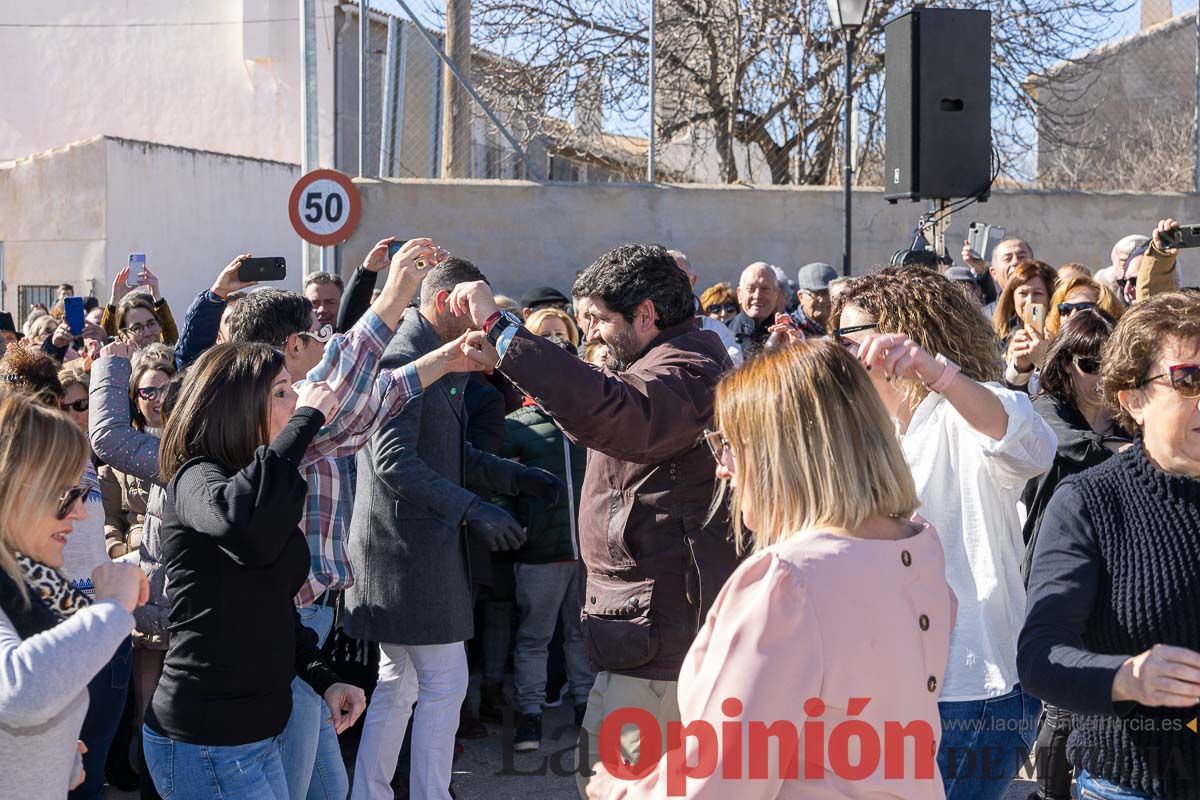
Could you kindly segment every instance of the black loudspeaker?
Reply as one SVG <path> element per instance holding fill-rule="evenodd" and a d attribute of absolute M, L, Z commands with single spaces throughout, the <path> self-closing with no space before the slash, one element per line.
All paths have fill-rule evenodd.
<path fill-rule="evenodd" d="M 902 199 L 944 199 L 986 195 L 991 179 L 990 65 L 991 51 L 991 15 L 989 11 L 934 8 L 917 8 L 885 24 L 886 149 L 883 196 L 892 203 Z"/>

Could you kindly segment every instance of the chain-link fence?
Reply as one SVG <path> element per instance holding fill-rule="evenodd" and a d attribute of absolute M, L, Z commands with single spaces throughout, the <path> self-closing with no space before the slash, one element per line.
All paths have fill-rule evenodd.
<path fill-rule="evenodd" d="M 845 41 L 832 26 L 825 0 L 412 0 L 370 0 L 363 174 L 416 178 L 527 179 L 563 181 L 645 181 L 654 125 L 655 181 L 839 186 L 842 181 Z M 1196 185 L 1197 22 L 1195 0 L 978 0 L 932 0 L 925 5 L 984 8 L 992 12 L 993 133 L 1002 185 L 1077 190 L 1193 191 Z M 881 186 L 885 138 L 883 75 L 884 23 L 910 8 L 903 0 L 872 0 L 855 45 L 853 75 L 855 184 Z M 346 17 L 338 50 L 338 165 L 354 173 L 359 165 L 357 9 L 343 5 Z M 650 114 L 650 14 L 655 20 L 654 114 Z"/>

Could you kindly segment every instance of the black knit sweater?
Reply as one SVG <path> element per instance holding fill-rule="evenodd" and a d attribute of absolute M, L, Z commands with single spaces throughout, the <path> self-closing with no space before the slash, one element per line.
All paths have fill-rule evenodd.
<path fill-rule="evenodd" d="M 1140 440 L 1127 451 L 1064 482 L 1052 498 L 1044 515 L 1030 573 L 1028 615 L 1018 646 L 1018 667 L 1023 688 L 1048 702 L 1076 713 L 1067 752 L 1072 763 L 1093 775 L 1122 786 L 1168 800 L 1200 797 L 1200 736 L 1186 726 L 1200 714 L 1200 706 L 1184 709 L 1151 708 L 1132 703 L 1112 703 L 1112 682 L 1122 662 L 1161 643 L 1200 651 L 1200 481 L 1162 472 L 1149 461 Z"/>

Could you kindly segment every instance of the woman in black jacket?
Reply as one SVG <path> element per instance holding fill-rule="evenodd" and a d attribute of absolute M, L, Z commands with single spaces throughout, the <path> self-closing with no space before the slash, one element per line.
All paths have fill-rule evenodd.
<path fill-rule="evenodd" d="M 1028 514 L 1023 531 L 1027 547 L 1021 573 L 1027 577 L 1043 514 L 1061 480 L 1104 462 L 1131 441 L 1104 404 L 1099 389 L 1100 354 L 1115 325 L 1111 317 L 1098 309 L 1078 310 L 1067 320 L 1047 354 L 1041 377 L 1040 392 L 1033 400 L 1033 406 L 1056 433 L 1058 444 L 1053 466 L 1048 472 L 1028 482 L 1022 498 Z M 1037 799 L 1042 800 L 1071 800 L 1072 770 L 1067 758 L 1067 741 L 1071 731 L 1070 712 L 1047 704 L 1039 728 L 1037 746 Z"/>
<path fill-rule="evenodd" d="M 144 745 L 148 766 L 161 796 L 176 798 L 246 797 L 288 800 L 278 741 L 291 712 L 291 682 L 297 674 L 325 698 L 339 733 L 353 724 L 366 705 L 362 690 L 345 684 L 320 660 L 314 635 L 301 625 L 292 600 L 311 568 L 309 550 L 299 527 L 307 487 L 297 468 L 304 451 L 333 409 L 333 395 L 321 384 L 306 384 L 298 398 L 280 352 L 262 344 L 223 344 L 210 349 L 193 364 L 165 429 L 159 455 L 161 476 L 169 482 L 160 535 L 172 634 L 162 677 L 145 718 Z"/>

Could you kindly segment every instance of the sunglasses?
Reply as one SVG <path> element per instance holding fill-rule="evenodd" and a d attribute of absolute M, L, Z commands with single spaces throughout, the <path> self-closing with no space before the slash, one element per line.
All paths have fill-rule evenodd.
<path fill-rule="evenodd" d="M 60 496 L 56 512 L 56 519 L 61 521 L 65 519 L 76 502 L 87 494 L 89 490 L 88 485 L 77 485 L 68 489 Z"/>
<path fill-rule="evenodd" d="M 1145 379 L 1137 388 L 1141 388 L 1153 382 L 1167 378 L 1172 388 L 1181 396 L 1188 399 L 1194 399 L 1200 397 L 1200 365 L 1194 364 L 1181 364 L 1170 367 L 1168 372 Z"/>
<path fill-rule="evenodd" d="M 1073 356 L 1072 361 L 1079 370 L 1084 373 L 1090 375 L 1095 375 L 1099 373 L 1100 369 L 1100 362 L 1099 358 L 1093 357 L 1077 356 Z"/>
<path fill-rule="evenodd" d="M 725 464 L 726 460 L 725 453 L 732 455 L 729 441 L 721 431 L 713 431 L 705 429 L 703 433 L 703 438 L 711 453 L 718 464 Z"/>
<path fill-rule="evenodd" d="M 1093 302 L 1078 302 L 1074 303 L 1060 303 L 1056 306 L 1060 316 L 1066 317 L 1079 310 L 1091 309 L 1097 307 L 1097 303 Z"/>
<path fill-rule="evenodd" d="M 866 324 L 837 328 L 833 330 L 831 335 L 839 345 L 851 350 L 856 350 L 858 346 L 857 343 L 847 338 L 847 335 L 868 330 L 872 330 L 878 328 L 878 323 L 868 323 Z"/>
<path fill-rule="evenodd" d="M 80 413 L 88 411 L 89 407 L 89 401 L 87 397 L 79 400 L 68 403 L 60 403 L 59 407 L 62 412 L 74 411 Z"/>
<path fill-rule="evenodd" d="M 322 344 L 329 342 L 333 335 L 333 326 L 329 324 L 324 324 L 316 332 L 310 331 L 300 331 L 297 335 L 309 337 Z"/>
<path fill-rule="evenodd" d="M 157 398 L 162 392 L 162 387 L 157 387 L 152 386 L 148 387 L 141 387 L 135 390 L 138 398 L 147 401 L 151 401 Z"/>
<path fill-rule="evenodd" d="M 737 304 L 732 302 L 721 304 L 713 304 L 708 306 L 704 309 L 706 314 L 711 315 L 715 315 L 723 313 L 737 313 L 739 309 Z"/>

